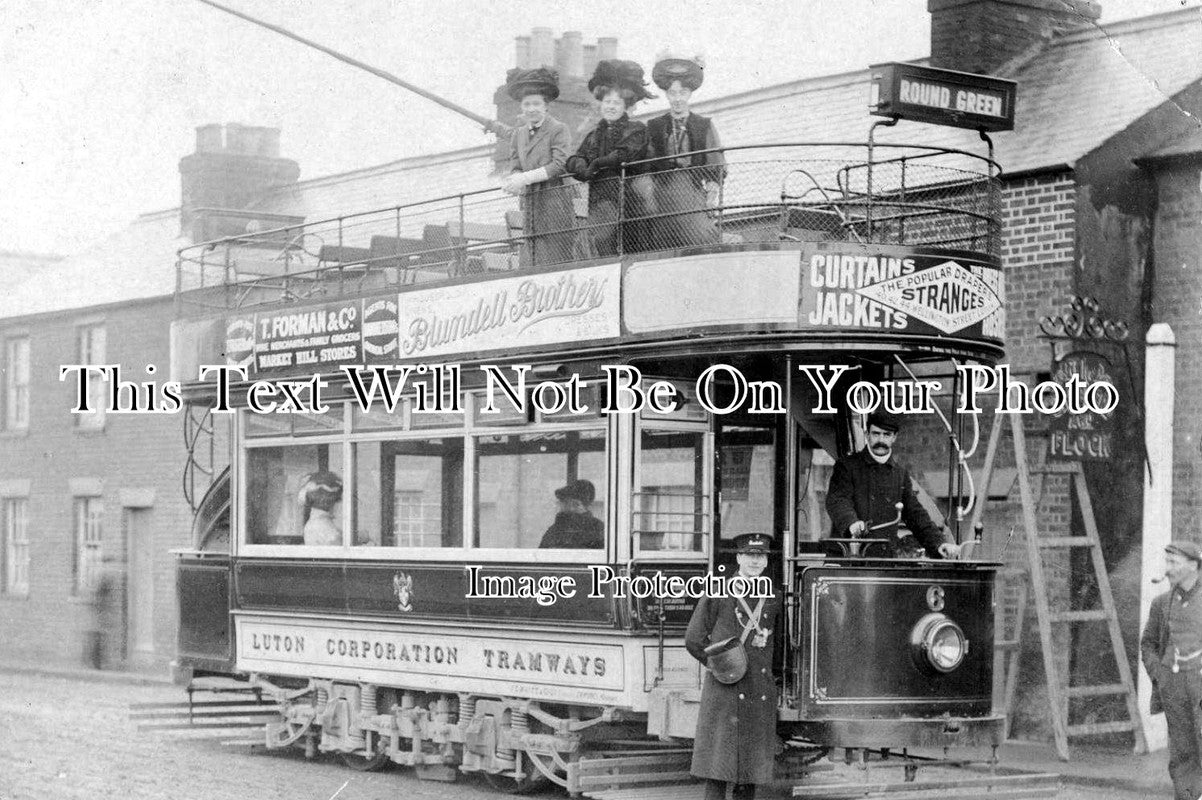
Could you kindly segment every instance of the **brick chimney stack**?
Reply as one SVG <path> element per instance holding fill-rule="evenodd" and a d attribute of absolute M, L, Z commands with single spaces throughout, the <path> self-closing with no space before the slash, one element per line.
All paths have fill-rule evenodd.
<path fill-rule="evenodd" d="M 230 123 L 226 125 L 212 124 L 196 127 L 196 152 L 181 158 L 179 165 L 182 191 L 181 208 L 181 232 L 196 240 L 205 236 L 198 229 L 197 209 L 246 210 L 267 191 L 298 182 L 300 169 L 296 161 L 279 157 L 280 133 L 278 128 L 252 126 Z"/>
<path fill-rule="evenodd" d="M 1059 34 L 1095 24 L 1101 15 L 1101 5 L 1093 0 L 928 0 L 928 10 L 931 15 L 931 66 L 974 73 L 995 73 L 1008 62 Z"/>
<path fill-rule="evenodd" d="M 573 134 L 573 146 L 578 145 L 595 122 L 593 111 L 593 99 L 586 86 L 598 60 L 616 58 L 618 39 L 611 37 L 601 37 L 593 44 L 585 44 L 580 31 L 566 31 L 557 40 L 551 28 L 533 28 L 531 35 L 515 37 L 516 66 L 524 70 L 544 66 L 559 70 L 560 97 L 549 107 L 551 115 L 568 125 Z M 520 113 L 520 104 L 510 98 L 503 83 L 494 94 L 498 120 L 511 125 L 516 124 Z M 494 157 L 498 171 L 509 157 L 509 143 L 507 139 L 499 139 Z"/>

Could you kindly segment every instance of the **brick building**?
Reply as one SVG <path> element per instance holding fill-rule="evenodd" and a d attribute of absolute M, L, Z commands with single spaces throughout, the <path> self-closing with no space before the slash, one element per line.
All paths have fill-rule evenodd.
<path fill-rule="evenodd" d="M 70 662 L 79 650 L 67 634 L 86 624 L 86 606 L 76 597 L 87 546 L 95 531 L 121 553 L 145 539 L 153 552 L 143 568 L 151 597 L 149 617 L 131 627 L 137 663 L 161 666 L 172 653 L 174 609 L 170 548 L 187 544 L 189 519 L 178 485 L 184 458 L 178 416 L 108 417 L 96 431 L 69 415 L 70 387 L 57 379 L 57 364 L 97 352 L 136 371 L 150 362 L 165 370 L 175 249 L 183 242 L 236 232 L 252 221 L 316 220 L 492 186 L 498 148 L 485 146 L 399 161 L 301 182 L 295 164 L 278 157 L 278 137 L 265 129 L 209 125 L 198 130 L 197 152 L 182 159 L 183 207 L 143 217 L 95 252 L 65 260 L 0 300 L 0 337 L 29 351 L 29 423 L 0 437 L 0 493 L 11 510 L 24 497 L 30 580 L 26 596 L 0 596 L 0 633 L 28 658 Z M 933 66 L 997 74 L 1019 82 L 1016 130 L 993 137 L 1004 180 L 1003 262 L 1007 272 L 1007 358 L 1017 376 L 1030 382 L 1049 370 L 1050 352 L 1037 327 L 1040 317 L 1061 313 L 1070 293 L 1099 297 L 1108 316 L 1128 322 L 1137 343 L 1152 322 L 1169 322 L 1177 332 L 1180 356 L 1174 509 L 1180 529 L 1198 535 L 1200 437 L 1194 409 L 1202 372 L 1194 356 L 1200 343 L 1199 192 L 1202 146 L 1196 120 L 1202 111 L 1202 52 L 1196 46 L 1195 12 L 1184 10 L 1100 27 L 1098 4 L 1081 0 L 929 0 Z M 773 142 L 863 140 L 869 128 L 867 70 L 791 82 L 717 99 L 698 92 L 694 110 L 712 117 L 727 147 Z M 1142 469 L 1138 389 L 1120 408 L 1117 455 L 1110 465 L 1087 472 L 1128 649 L 1134 654 L 1141 583 L 1139 555 Z M 556 40 L 546 28 L 518 40 L 518 65 L 555 62 L 565 74 L 564 100 L 554 109 L 580 136 L 592 113 L 580 91 L 594 59 L 615 53 L 616 42 L 602 40 L 590 50 L 575 33 Z M 1081 524 L 1064 478 L 1049 478 L 1038 510 L 1042 534 L 1065 536 Z M 879 133 L 877 139 L 985 151 L 976 133 L 906 122 Z M 1005 441 L 986 530 L 1005 533 L 1018 518 L 1012 457 Z M 1030 680 L 1017 716 L 1016 734 L 1039 733 L 1047 722 L 1038 658 L 1026 658 Z M 1089 673 L 1103 644 L 1085 630 L 1056 648 L 1077 682 L 1099 682 Z M 947 446 L 941 432 L 932 428 L 910 432 L 902 449 L 919 472 L 935 469 Z M 1091 589 L 1067 559 L 1056 564 L 1054 586 L 1062 603 L 1086 602 Z M 1133 349 L 1133 375 L 1117 378 L 1143 386 L 1139 347 Z M 500 91 L 495 97 L 502 120 L 513 117 L 512 103 Z M 1035 450 L 1041 422 L 1029 420 Z M 1008 557 L 1023 553 L 1015 542 Z"/>

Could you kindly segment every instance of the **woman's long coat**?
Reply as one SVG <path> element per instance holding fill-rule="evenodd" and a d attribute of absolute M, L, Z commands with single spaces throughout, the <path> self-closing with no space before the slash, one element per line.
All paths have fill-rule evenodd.
<path fill-rule="evenodd" d="M 526 241 L 522 259 L 524 265 L 538 265 L 564 263 L 572 258 L 575 220 L 572 189 L 564 183 L 565 167 L 571 148 L 571 134 L 567 125 L 547 115 L 534 135 L 524 123 L 513 131 L 509 163 L 510 173 L 546 168 L 550 179 L 526 187 L 521 196 Z"/>
<path fill-rule="evenodd" d="M 754 631 L 744 644 L 749 666 L 744 677 L 734 684 L 721 684 L 706 669 L 690 772 L 697 777 L 740 783 L 767 783 L 772 780 L 776 745 L 777 692 L 773 672 L 775 650 L 781 640 L 780 620 L 781 603 L 779 596 L 766 600 L 759 627 L 771 631 L 763 647 L 753 646 Z M 703 597 L 698 602 L 686 632 L 686 648 L 696 659 L 706 664 L 705 646 L 732 636 L 741 636 L 747 619 L 736 599 Z M 748 606 L 754 611 L 758 599 L 748 599 Z"/>

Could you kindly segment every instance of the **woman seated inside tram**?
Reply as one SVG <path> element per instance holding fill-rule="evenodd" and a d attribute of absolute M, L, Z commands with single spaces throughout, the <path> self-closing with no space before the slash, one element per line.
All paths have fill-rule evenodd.
<path fill-rule="evenodd" d="M 335 518 L 331 513 L 337 503 L 342 500 L 343 486 L 342 481 L 335 473 L 328 471 L 318 471 L 309 475 L 298 498 L 304 507 L 303 519 L 304 523 L 303 534 L 305 545 L 328 545 L 337 546 L 342 544 L 342 532 Z"/>
<path fill-rule="evenodd" d="M 616 255 L 620 241 L 624 253 L 643 249 L 640 223 L 628 223 L 618 226 L 620 189 L 623 163 L 645 159 L 647 150 L 646 124 L 629 119 L 628 112 L 640 100 L 653 97 L 646 91 L 643 68 L 634 62 L 621 60 L 600 61 L 587 85 L 599 102 L 602 119 L 586 137 L 576 152 L 567 162 L 567 171 L 579 180 L 589 184 L 588 224 L 596 256 Z M 627 181 L 622 215 L 627 221 L 645 216 L 645 203 L 634 187 L 634 181 Z"/>
<path fill-rule="evenodd" d="M 709 118 L 690 112 L 691 96 L 704 80 L 704 66 L 700 57 L 684 58 L 665 51 L 659 54 L 652 71 L 652 81 L 665 92 L 669 102 L 669 112 L 648 122 L 648 158 L 664 158 L 648 166 L 653 173 L 652 213 L 654 218 L 650 228 L 649 249 L 667 249 L 718 243 L 719 238 L 717 227 L 706 212 L 718 206 L 720 186 L 725 176 L 725 161 L 722 152 L 699 153 L 695 152 L 721 147 L 714 125 Z"/>

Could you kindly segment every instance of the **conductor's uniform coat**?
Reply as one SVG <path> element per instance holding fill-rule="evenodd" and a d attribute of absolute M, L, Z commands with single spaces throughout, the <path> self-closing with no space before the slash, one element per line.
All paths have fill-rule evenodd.
<path fill-rule="evenodd" d="M 776 746 L 777 694 L 773 671 L 775 652 L 781 640 L 780 619 L 781 601 L 778 595 L 765 600 L 759 627 L 770 631 L 763 647 L 754 646 L 755 631 L 743 642 L 748 659 L 747 673 L 735 684 L 722 684 L 706 670 L 692 759 L 691 772 L 698 777 L 744 784 L 771 783 Z M 703 597 L 698 602 L 686 631 L 686 647 L 691 655 L 706 664 L 705 647 L 728 637 L 742 635 L 747 617 L 736 599 Z M 753 611 L 760 600 L 748 597 L 747 605 Z"/>

